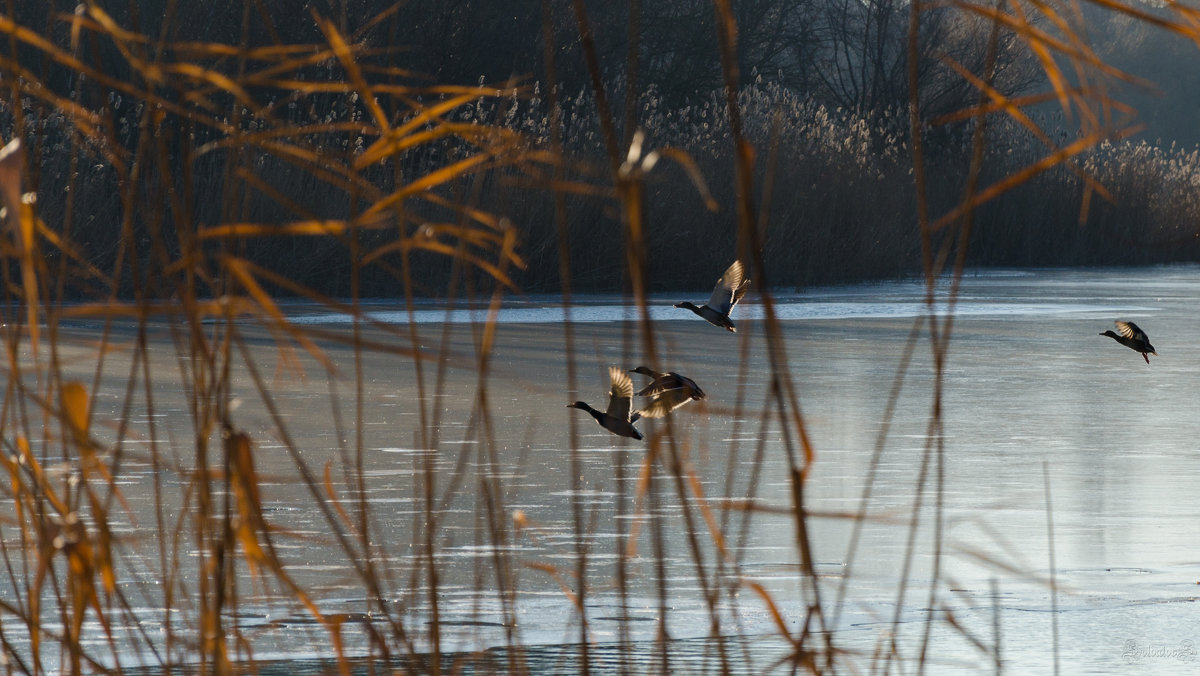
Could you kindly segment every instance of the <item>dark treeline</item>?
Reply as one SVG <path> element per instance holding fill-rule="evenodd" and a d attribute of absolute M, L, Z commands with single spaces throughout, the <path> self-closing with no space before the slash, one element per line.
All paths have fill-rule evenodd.
<path fill-rule="evenodd" d="M 782 287 L 900 276 L 921 269 L 907 119 L 907 4 L 850 0 L 747 0 L 736 3 L 742 107 L 764 197 L 767 277 Z M 372 81 L 431 88 L 425 96 L 381 98 L 394 123 L 445 97 L 434 85 L 521 86 L 513 95 L 483 97 L 446 113 L 446 118 L 520 131 L 527 151 L 549 147 L 551 86 L 562 106 L 569 179 L 604 186 L 607 160 L 578 18 L 565 3 L 503 2 L 456 0 L 310 2 L 283 12 L 231 0 L 200 3 L 116 3 L 104 9 L 115 24 L 148 38 L 137 55 L 98 32 L 72 40 L 72 3 L 57 14 L 36 3 L 20 3 L 14 19 L 111 78 L 138 84 L 148 61 L 173 58 L 189 42 L 252 47 L 326 43 L 316 17 L 328 19 L 356 44 Z M 74 100 L 104 120 L 103 142 L 73 136 L 78 120 L 37 96 L 6 97 L 0 119 L 6 139 L 21 117 L 44 221 L 69 224 L 72 239 L 98 268 L 112 269 L 124 236 L 142 275 L 121 272 L 119 290 L 149 287 L 154 247 L 176 249 L 187 235 L 158 227 L 173 218 L 197 227 L 231 221 L 281 223 L 300 218 L 348 218 L 368 204 L 316 170 L 257 148 L 221 145 L 228 127 L 170 113 L 148 133 L 147 104 L 21 42 L 17 62 L 65 100 Z M 718 205 L 711 211 L 683 167 L 665 160 L 648 177 L 648 258 L 656 289 L 703 288 L 726 266 L 734 251 L 732 152 L 712 8 L 704 2 L 585 2 L 601 76 L 622 140 L 641 127 L 651 146 L 686 150 Z M 1115 141 L 1079 157 L 1076 171 L 1058 166 L 979 210 L 970 249 L 972 263 L 983 265 L 1121 265 L 1197 259 L 1197 155 L 1186 150 Z M 220 91 L 204 95 L 165 82 L 152 88 L 162 99 L 239 125 L 240 134 L 288 129 L 319 157 L 348 165 L 376 139 L 333 128 L 369 119 L 367 109 L 351 90 L 287 91 L 248 83 L 245 90 L 261 108 L 248 109 Z M 513 278 L 527 292 L 560 288 L 554 197 L 544 173 L 506 164 L 439 187 L 449 201 L 477 206 L 507 218 L 518 229 L 524 267 Z M 426 222 L 445 222 L 453 214 L 421 202 L 397 228 L 368 231 L 352 248 L 343 237 L 254 238 L 238 243 L 238 253 L 322 294 L 349 295 L 352 250 L 367 251 L 409 238 Z M 978 91 L 948 64 L 982 73 L 990 25 L 976 16 L 943 8 L 922 13 L 919 80 L 923 119 L 936 119 L 977 103 Z M 603 191 L 567 196 L 571 271 L 578 290 L 619 290 L 624 286 L 622 229 Z M 961 201 L 972 124 L 960 121 L 927 128 L 926 146 L 934 214 Z M 1049 149 L 1020 126 L 998 115 L 989 128 L 984 181 L 998 180 L 1038 161 Z M 363 172 L 363 178 L 386 193 L 459 157 L 459 140 L 424 144 Z M 994 85 L 1009 96 L 1045 88 L 1038 63 L 1015 35 L 1000 32 Z M 417 251 L 409 262 L 418 291 L 437 295 L 454 267 L 443 253 Z M 357 290 L 368 296 L 393 295 L 403 264 L 386 255 L 364 268 Z M 301 82 L 344 82 L 348 75 L 336 61 L 296 62 L 286 77 Z M 154 143 L 134 186 L 106 160 L 106 145 L 122 147 L 133 158 L 143 144 Z M 233 78 L 256 67 L 253 60 L 207 55 L 202 65 Z M 1046 111 L 1037 120 L 1062 145 L 1074 135 L 1070 121 Z M 1082 176 L 1091 173 L 1112 193 L 1113 201 L 1088 196 Z M 81 276 L 64 287 L 72 298 L 102 294 Z M 549 83 L 544 40 L 546 25 L 553 40 L 555 83 Z M 243 185 L 247 170 L 271 188 L 250 190 Z"/>

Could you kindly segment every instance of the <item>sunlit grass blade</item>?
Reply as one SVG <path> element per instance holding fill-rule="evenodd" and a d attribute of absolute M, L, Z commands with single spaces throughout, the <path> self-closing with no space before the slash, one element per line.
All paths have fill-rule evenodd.
<path fill-rule="evenodd" d="M 316 360 L 327 369 L 333 370 L 333 363 L 321 349 L 301 331 L 292 324 L 269 293 L 259 284 L 250 267 L 243 260 L 232 257 L 226 257 L 223 262 L 225 267 L 250 295 L 264 314 L 272 319 L 275 325 L 283 329 L 307 351 Z"/>
<path fill-rule="evenodd" d="M 316 18 L 318 25 L 346 73 L 350 84 L 359 95 L 361 100 L 366 107 L 379 131 L 386 134 L 390 127 L 388 119 L 371 88 L 365 80 L 351 49 L 333 23 L 329 20 L 318 16 Z"/>

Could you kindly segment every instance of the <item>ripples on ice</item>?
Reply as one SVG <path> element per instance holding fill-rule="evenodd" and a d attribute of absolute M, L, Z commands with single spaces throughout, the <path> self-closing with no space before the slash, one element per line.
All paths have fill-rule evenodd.
<path fill-rule="evenodd" d="M 806 320 L 916 317 L 926 312 L 926 304 L 919 302 L 800 302 L 783 300 L 775 304 L 776 316 L 783 320 Z M 567 315 L 574 322 L 602 322 L 633 321 L 639 317 L 635 307 L 624 305 L 576 305 L 565 309 L 561 306 L 546 305 L 537 307 L 513 307 L 500 309 L 497 316 L 497 322 L 536 324 L 562 322 Z M 955 309 L 955 315 L 980 317 L 1088 313 L 1109 313 L 1132 310 L 1127 306 L 1110 306 L 1078 303 L 984 302 L 959 303 Z M 484 322 L 489 318 L 487 309 L 418 310 L 411 313 L 411 318 L 415 323 L 431 323 L 448 322 L 454 324 Z M 650 319 L 657 321 L 695 321 L 694 315 L 667 305 L 649 307 Z M 292 321 L 297 324 L 331 324 L 350 323 L 351 315 L 334 313 L 293 316 Z M 410 313 L 404 311 L 373 311 L 366 314 L 371 320 L 391 324 L 403 324 L 409 321 Z M 743 303 L 735 311 L 736 320 L 752 320 L 764 318 L 762 305 Z M 938 314 L 947 312 L 947 306 L 942 303 L 935 306 Z"/>

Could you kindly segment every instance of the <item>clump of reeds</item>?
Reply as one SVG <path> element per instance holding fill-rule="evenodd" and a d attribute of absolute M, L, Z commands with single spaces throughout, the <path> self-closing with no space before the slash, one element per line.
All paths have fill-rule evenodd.
<path fill-rule="evenodd" d="M 762 78 L 739 88 L 738 101 L 746 137 L 756 148 L 774 148 L 776 181 L 790 189 L 776 192 L 769 209 L 768 246 L 790 253 L 766 258 L 773 277 L 783 287 L 919 274 L 921 262 L 906 216 L 915 208 L 904 110 L 850 111 L 833 108 Z M 1117 139 L 1079 150 L 1077 162 L 1113 194 L 1129 197 L 1098 203 L 1090 214 L 1098 228 L 1078 228 L 1078 204 L 1091 188 L 1071 171 L 1048 171 L 1029 177 L 1020 190 L 980 211 L 986 234 L 969 261 L 989 266 L 1121 264 L 1136 241 L 1134 264 L 1194 259 L 1193 244 L 1169 236 L 1172 246 L 1163 245 L 1163 224 L 1195 221 L 1194 192 L 1186 178 L 1198 171 L 1194 150 Z M 93 138 L 79 147 L 87 158 L 72 169 L 69 147 L 73 127 L 61 109 L 49 108 L 26 127 L 38 180 L 53 185 L 71 181 L 77 197 L 92 206 L 89 217 L 73 225 L 74 237 L 103 268 L 112 265 L 117 252 L 105 223 L 121 216 L 115 187 L 121 179 L 99 149 L 118 143 L 133 144 L 144 103 L 111 91 L 105 100 L 113 118 L 113 139 Z M 720 266 L 719 255 L 694 267 L 680 265 L 671 254 L 683 248 L 706 257 L 698 242 L 731 242 L 729 208 L 708 209 L 685 172 L 661 171 L 649 184 L 648 218 L 657 225 L 648 242 L 655 289 L 701 288 L 712 280 L 692 270 Z M 718 91 L 681 109 L 667 109 L 652 86 L 637 95 L 638 125 L 655 146 L 676 148 L 692 157 L 718 205 L 731 204 L 729 118 Z M 532 265 L 511 272 L 525 289 L 547 291 L 558 289 L 552 196 L 537 187 L 545 178 L 519 165 L 489 167 L 492 177 L 472 199 L 522 225 L 522 254 Z M 302 130 L 308 144 L 324 154 L 352 156 L 365 150 L 367 136 L 348 132 L 368 113 L 362 106 L 327 93 L 300 98 L 279 93 L 268 96 L 270 119 L 246 119 L 246 130 L 264 134 L 281 121 Z M 271 192 L 248 190 L 243 208 L 249 218 L 268 221 L 342 202 L 340 186 L 321 180 L 295 159 L 259 152 L 247 173 L 273 176 Z M 534 82 L 528 90 L 483 96 L 445 112 L 446 120 L 505 129 L 525 150 L 538 151 L 550 145 L 550 112 L 544 85 Z M 604 224 L 602 187 L 567 197 L 572 223 L 577 288 L 598 291 L 618 290 L 622 282 L 602 265 L 619 253 L 620 242 Z M 341 247 L 332 237 L 314 240 L 299 261 L 284 240 L 264 238 L 248 243 L 246 256 L 328 296 L 349 296 L 348 280 L 347 268 Z M 601 133 L 591 92 L 555 95 L 562 123 L 562 148 L 575 168 L 598 165 Z M 985 172 L 995 178 L 1016 174 L 1042 156 L 1046 144 L 1025 125 L 1004 117 L 990 125 Z M 948 185 L 967 168 L 970 124 L 938 136 L 930 184 Z M 395 161 L 405 171 L 427 173 L 458 150 L 441 141 L 409 148 Z M 450 268 L 436 257 L 414 259 L 416 278 L 432 280 L 420 289 L 423 295 L 441 294 Z M 1078 138 L 1077 119 L 1038 113 L 1032 116 L 1044 135 L 1059 142 Z M 218 189 L 225 164 L 204 145 L 195 166 L 195 182 Z M 389 295 L 394 276 L 377 266 L 365 266 L 359 284 L 365 296 Z M 51 222 L 62 220 L 68 202 L 56 194 L 43 198 L 42 213 Z M 221 217 L 215 201 L 190 206 L 198 219 L 213 223 Z M 364 234 L 370 247 L 390 243 L 388 230 L 375 228 Z M 930 194 L 943 209 L 960 199 L 952 190 Z M 446 100 L 447 92 L 430 90 L 420 100 Z M 22 94 L 22 108 L 32 110 L 36 99 Z M 595 179 L 584 170 L 572 176 L 582 182 Z M 765 171 L 767 156 L 760 153 L 758 171 Z M 0 125 L 12 137 L 11 109 L 8 122 Z M 368 171 L 372 181 L 390 179 Z"/>
<path fill-rule="evenodd" d="M 390 49 L 374 50 L 318 12 L 307 17 L 317 42 L 280 42 L 277 33 L 252 41 L 261 17 L 244 15 L 241 31 L 180 41 L 168 16 L 162 34 L 140 33 L 93 3 L 72 14 L 48 13 L 46 35 L 0 13 L 7 51 L 0 60 L 5 137 L 14 137 L 0 180 L 6 209 L 5 294 L 6 393 L 1 424 L 12 513 L 3 537 L 5 605 L 0 609 L 5 663 L 24 673 L 79 672 L 149 663 L 227 673 L 255 657 L 254 630 L 238 618 L 247 598 L 283 598 L 309 618 L 333 657 L 343 658 L 344 614 L 328 612 L 285 564 L 279 527 L 265 515 L 258 458 L 266 438 L 241 430 L 234 412 L 244 395 L 276 422 L 271 435 L 293 461 L 292 479 L 307 489 L 333 548 L 362 596 L 372 654 L 439 667 L 435 625 L 431 663 L 415 647 L 390 588 L 365 497 L 362 433 L 339 445 L 346 479 L 305 461 L 245 334 L 272 336 L 285 369 L 303 373 L 297 351 L 332 383 L 345 369 L 363 399 L 361 362 L 335 363 L 317 337 L 290 324 L 278 298 L 296 297 L 365 322 L 358 301 L 386 287 L 403 295 L 456 292 L 441 284 L 451 278 L 473 290 L 512 287 L 511 271 L 523 265 L 512 224 L 474 205 L 481 185 L 500 167 L 542 163 L 506 128 L 457 120 L 462 109 L 489 98 L 506 100 L 516 88 L 415 86 Z M 431 356 L 391 326 L 376 348 L 412 357 L 417 367 Z M 97 411 L 113 394 L 110 363 L 128 367 L 118 406 Z M 425 415 L 406 433 L 435 448 L 434 418 Z M 327 338 L 359 355 L 370 343 L 354 331 Z M 157 344 L 174 344 L 177 373 L 155 357 Z M 178 406 L 168 427 L 155 422 L 167 400 Z M 438 534 L 426 532 L 424 561 L 432 565 Z M 448 267 L 455 272 L 426 286 L 417 280 Z M 130 465 L 152 468 L 132 490 Z M 182 401 L 156 389 L 165 376 Z"/>

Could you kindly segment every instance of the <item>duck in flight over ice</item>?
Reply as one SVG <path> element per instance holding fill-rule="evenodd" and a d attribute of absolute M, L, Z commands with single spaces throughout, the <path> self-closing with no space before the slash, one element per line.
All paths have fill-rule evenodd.
<path fill-rule="evenodd" d="M 611 365 L 609 369 L 611 384 L 609 404 L 606 411 L 599 411 L 582 401 L 577 401 L 566 406 L 586 411 L 604 428 L 617 435 L 642 440 L 644 436 L 634 427 L 633 422 L 637 417 L 631 418 L 633 391 L 632 381 L 627 374 L 617 367 Z"/>
<path fill-rule="evenodd" d="M 651 418 L 660 418 L 691 401 L 704 399 L 706 396 L 702 389 L 691 379 L 674 372 L 656 372 L 645 366 L 639 366 L 630 372 L 652 377 L 653 381 L 636 393 L 637 396 L 649 396 L 653 398 L 649 404 L 633 414 L 635 420 L 640 417 Z"/>
<path fill-rule="evenodd" d="M 712 324 L 726 329 L 731 332 L 736 332 L 735 326 L 728 315 L 745 294 L 750 283 L 749 279 L 745 278 L 743 265 L 740 260 L 735 260 L 724 273 L 717 283 L 708 302 L 699 307 L 688 301 L 677 303 L 673 307 L 689 309 Z"/>
<path fill-rule="evenodd" d="M 1111 337 L 1118 342 L 1140 353 L 1149 365 L 1148 355 L 1152 354 L 1156 356 L 1155 348 L 1151 345 L 1145 332 L 1132 322 L 1117 320 L 1115 324 L 1119 333 L 1114 333 L 1111 329 L 1098 335 Z"/>

